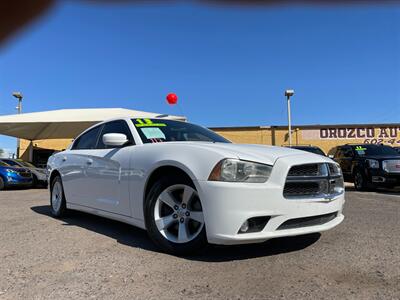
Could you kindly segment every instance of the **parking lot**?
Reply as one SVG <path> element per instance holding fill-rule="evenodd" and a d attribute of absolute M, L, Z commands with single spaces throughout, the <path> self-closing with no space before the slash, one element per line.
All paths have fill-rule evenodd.
<path fill-rule="evenodd" d="M 181 258 L 159 253 L 147 237 L 144 231 L 128 225 L 77 212 L 71 213 L 67 219 L 59 220 L 50 217 L 47 189 L 4 191 L 0 192 L 0 299 L 7 299 L 50 299 L 87 298 L 105 299 L 160 298 L 173 299 L 188 298 L 256 299 L 300 298 L 323 299 L 400 299 L 400 193 L 390 192 L 377 192 L 360 193 L 349 190 L 345 210 L 346 219 L 341 225 L 331 231 L 315 235 L 272 240 L 262 244 L 228 247 L 210 246 L 194 257 Z"/>

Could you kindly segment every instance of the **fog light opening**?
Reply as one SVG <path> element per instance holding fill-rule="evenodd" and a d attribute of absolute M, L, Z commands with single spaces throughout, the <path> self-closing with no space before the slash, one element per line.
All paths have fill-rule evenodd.
<path fill-rule="evenodd" d="M 379 182 L 384 182 L 387 180 L 383 177 L 379 176 L 372 176 L 372 182 L 376 182 L 381 183 Z"/>
<path fill-rule="evenodd" d="M 238 232 L 239 234 L 248 233 L 253 233 L 262 231 L 271 217 L 269 216 L 263 216 L 261 217 L 254 217 L 247 220 L 242 224 Z"/>
<path fill-rule="evenodd" d="M 240 233 L 244 233 L 248 231 L 249 227 L 249 222 L 246 220 L 241 226 L 239 231 Z"/>

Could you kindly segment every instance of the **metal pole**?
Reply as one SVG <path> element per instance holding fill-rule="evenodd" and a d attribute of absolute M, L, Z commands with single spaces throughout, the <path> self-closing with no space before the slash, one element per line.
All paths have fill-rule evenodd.
<path fill-rule="evenodd" d="M 21 92 L 13 92 L 13 96 L 18 99 L 17 111 L 20 115 L 22 111 L 22 102 L 23 96 Z M 20 158 L 20 140 L 21 139 L 17 138 L 17 158 Z"/>
<path fill-rule="evenodd" d="M 289 142 L 289 146 L 292 146 L 292 137 L 291 120 L 291 110 L 290 101 L 290 97 L 288 94 L 287 98 L 287 102 L 288 118 L 288 130 Z"/>
<path fill-rule="evenodd" d="M 21 114 L 22 110 L 22 98 L 18 98 L 18 114 Z"/>
<path fill-rule="evenodd" d="M 18 104 L 17 108 L 18 114 L 21 114 L 22 110 L 22 99 L 20 96 L 18 99 Z M 17 157 L 19 160 L 20 156 L 20 149 L 21 143 L 20 145 L 20 140 L 18 137 L 17 142 Z"/>

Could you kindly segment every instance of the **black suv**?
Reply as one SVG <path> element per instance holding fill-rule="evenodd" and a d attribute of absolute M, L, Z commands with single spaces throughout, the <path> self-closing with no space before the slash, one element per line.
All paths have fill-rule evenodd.
<path fill-rule="evenodd" d="M 334 160 L 340 164 L 345 181 L 354 182 L 355 190 L 365 190 L 377 187 L 392 187 L 400 185 L 400 154 L 396 150 L 389 146 L 369 144 L 356 144 L 354 145 L 346 145 L 337 147 L 334 156 Z"/>

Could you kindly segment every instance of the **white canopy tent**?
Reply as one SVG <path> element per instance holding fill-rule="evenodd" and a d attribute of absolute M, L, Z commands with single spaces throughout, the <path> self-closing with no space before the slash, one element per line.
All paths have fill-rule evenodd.
<path fill-rule="evenodd" d="M 121 117 L 142 118 L 155 118 L 161 114 L 120 108 L 98 108 L 96 109 L 67 109 L 39 112 L 0 116 L 0 134 L 33 141 L 34 140 L 53 139 L 74 138 L 84 130 L 96 123 L 109 119 Z M 162 115 L 166 119 L 170 119 L 186 121 L 186 117 L 180 116 Z"/>

